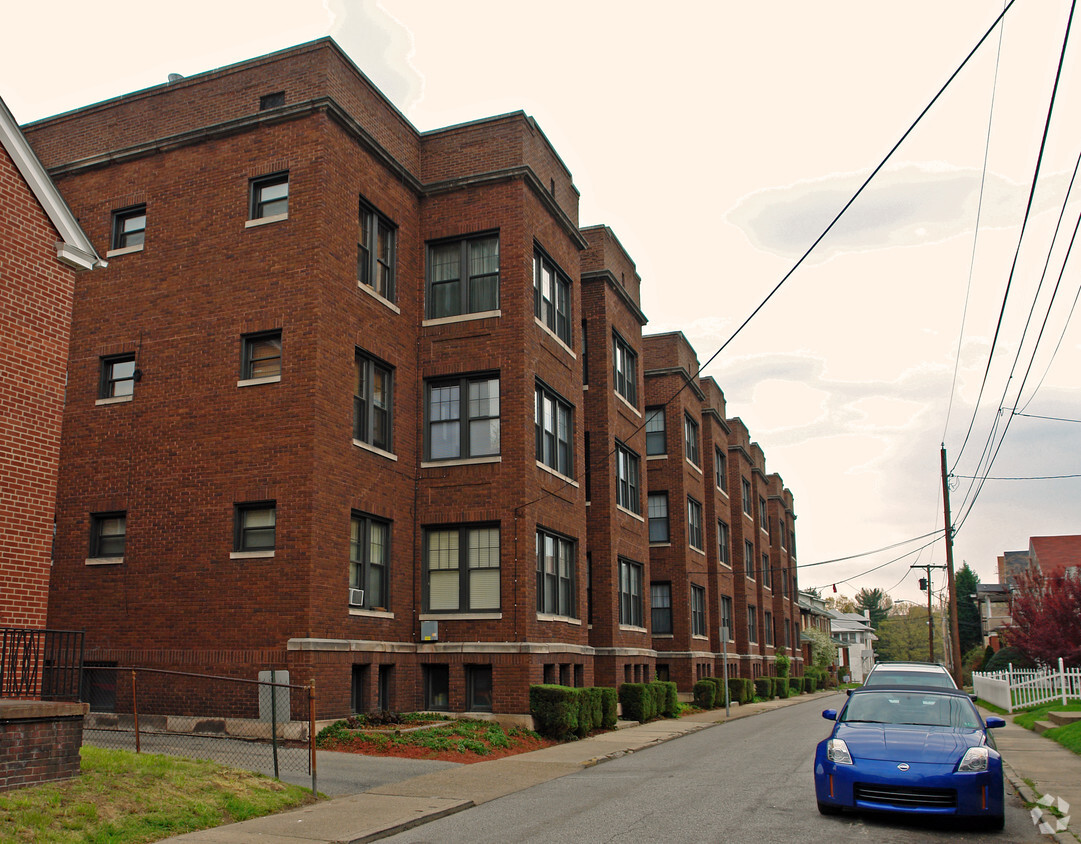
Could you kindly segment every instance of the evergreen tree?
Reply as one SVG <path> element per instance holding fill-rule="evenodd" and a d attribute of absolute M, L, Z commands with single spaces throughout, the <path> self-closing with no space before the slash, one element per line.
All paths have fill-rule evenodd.
<path fill-rule="evenodd" d="M 871 627 L 877 631 L 880 625 L 886 618 L 892 605 L 892 599 L 882 590 L 878 588 L 863 588 L 856 594 L 855 603 L 858 611 L 869 611 Z"/>
<path fill-rule="evenodd" d="M 979 581 L 975 572 L 965 562 L 954 578 L 957 600 L 957 613 L 961 654 L 968 653 L 973 647 L 982 644 L 982 634 L 978 604 L 975 597 Z"/>

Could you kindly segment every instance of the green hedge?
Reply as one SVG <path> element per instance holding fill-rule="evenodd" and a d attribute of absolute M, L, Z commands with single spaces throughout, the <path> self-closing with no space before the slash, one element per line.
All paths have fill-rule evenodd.
<path fill-rule="evenodd" d="M 789 686 L 789 682 L 788 678 L 780 677 L 773 677 L 774 692 L 775 696 L 784 699 L 788 698 Z"/>
<path fill-rule="evenodd" d="M 804 681 L 804 691 L 808 693 L 812 693 L 816 691 L 818 682 L 817 678 L 810 674 L 806 674 L 803 679 Z"/>
<path fill-rule="evenodd" d="M 693 687 L 693 698 L 695 706 L 705 710 L 714 709 L 716 702 L 717 688 L 716 684 L 707 679 L 703 679 L 696 682 Z"/>
<path fill-rule="evenodd" d="M 804 691 L 804 677 L 789 677 L 789 685 L 790 691 L 795 692 L 795 694 L 802 694 Z"/>
<path fill-rule="evenodd" d="M 723 678 L 713 677 L 706 677 L 705 680 L 714 684 L 715 690 L 714 707 L 719 708 L 725 706 L 725 686 Z M 729 700 L 733 699 L 731 693 L 729 693 Z"/>
<path fill-rule="evenodd" d="M 600 689 L 602 714 L 601 725 L 601 729 L 615 729 L 617 720 L 618 693 L 616 688 L 610 687 L 595 687 Z"/>
<path fill-rule="evenodd" d="M 752 702 L 755 693 L 755 689 L 753 683 L 749 678 L 735 677 L 729 677 L 729 687 L 730 699 L 743 705 Z"/>
<path fill-rule="evenodd" d="M 650 683 L 624 683 L 619 688 L 619 701 L 622 706 L 623 719 L 644 722 L 660 717 L 677 718 L 679 709 L 677 686 L 673 681 L 655 681 Z"/>
<path fill-rule="evenodd" d="M 754 686 L 755 696 L 765 700 L 773 699 L 773 687 L 772 678 L 767 676 L 757 678 L 753 680 Z"/>
<path fill-rule="evenodd" d="M 597 729 L 613 729 L 616 724 L 616 689 L 600 687 L 576 688 L 550 684 L 530 686 L 530 711 L 533 717 L 536 731 L 548 737 L 563 739 L 573 734 L 583 738 Z"/>

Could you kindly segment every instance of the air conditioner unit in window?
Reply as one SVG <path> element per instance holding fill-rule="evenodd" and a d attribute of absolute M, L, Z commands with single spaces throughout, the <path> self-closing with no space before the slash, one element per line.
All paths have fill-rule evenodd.
<path fill-rule="evenodd" d="M 349 591 L 349 605 L 359 607 L 363 606 L 364 600 L 364 589 L 350 588 Z"/>

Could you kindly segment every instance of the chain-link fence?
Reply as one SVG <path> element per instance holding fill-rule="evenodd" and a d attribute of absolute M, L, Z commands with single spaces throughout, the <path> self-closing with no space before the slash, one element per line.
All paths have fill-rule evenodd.
<path fill-rule="evenodd" d="M 92 706 L 84 724 L 83 743 L 101 747 L 205 759 L 279 778 L 280 771 L 311 773 L 313 794 L 316 788 L 314 709 L 314 686 L 290 684 L 287 671 L 261 671 L 257 680 L 167 670 L 85 664 L 84 669 L 84 700 Z"/>

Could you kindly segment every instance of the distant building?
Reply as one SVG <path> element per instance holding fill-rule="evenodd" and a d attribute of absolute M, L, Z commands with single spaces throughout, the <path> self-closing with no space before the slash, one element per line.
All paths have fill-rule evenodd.
<path fill-rule="evenodd" d="M 842 613 L 831 609 L 831 635 L 840 642 L 840 659 L 839 674 L 843 676 L 847 667 L 851 682 L 861 683 L 874 664 L 875 656 L 872 643 L 878 639 L 871 626 L 869 611 L 865 610 L 861 613 Z"/>

